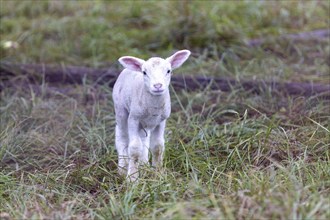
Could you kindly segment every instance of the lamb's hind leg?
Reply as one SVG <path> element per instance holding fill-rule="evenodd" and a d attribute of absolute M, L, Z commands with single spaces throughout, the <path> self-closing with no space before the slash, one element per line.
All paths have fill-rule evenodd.
<path fill-rule="evenodd" d="M 127 116 L 125 115 L 118 115 L 116 119 L 116 123 L 115 138 L 115 143 L 118 155 L 118 171 L 120 175 L 126 175 L 128 166 L 128 139 L 129 141 L 127 126 Z"/>
<path fill-rule="evenodd" d="M 118 126 L 116 126 L 116 147 L 118 155 L 118 171 L 120 175 L 125 175 L 127 171 L 128 163 L 128 154 L 127 150 L 128 144 L 128 136 L 124 130 Z"/>

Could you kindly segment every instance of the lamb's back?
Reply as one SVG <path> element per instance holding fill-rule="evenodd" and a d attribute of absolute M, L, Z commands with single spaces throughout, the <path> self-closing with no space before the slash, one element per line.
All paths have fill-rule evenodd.
<path fill-rule="evenodd" d="M 125 106 L 125 108 L 129 108 L 132 102 L 140 92 L 141 88 L 143 88 L 143 75 L 139 72 L 132 71 L 127 69 L 124 69 L 120 74 L 113 88 L 113 98 L 115 106 Z"/>

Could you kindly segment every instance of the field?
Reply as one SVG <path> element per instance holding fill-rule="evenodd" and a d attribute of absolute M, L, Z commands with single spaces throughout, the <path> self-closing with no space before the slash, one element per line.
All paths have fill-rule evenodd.
<path fill-rule="evenodd" d="M 166 149 L 163 167 L 159 172 L 148 166 L 142 167 L 141 177 L 138 182 L 129 183 L 117 173 L 117 155 L 114 145 L 114 111 L 111 97 L 112 89 L 105 84 L 97 85 L 93 81 L 85 80 L 80 85 L 55 85 L 44 80 L 42 72 L 36 72 L 40 77 L 34 83 L 5 87 L 0 94 L 0 219 L 330 219 L 330 101 L 317 94 L 310 96 L 290 95 L 270 88 L 258 93 L 235 86 L 228 92 L 204 88 L 197 91 L 171 90 L 172 112 L 166 131 Z M 0 0 L 1 63 L 40 64 L 53 64 L 64 67 L 73 65 L 97 68 L 111 67 L 121 69 L 116 59 L 127 54 L 145 59 L 151 56 L 165 57 L 179 49 L 187 48 L 193 52 L 191 58 L 175 74 L 226 77 L 238 80 L 255 80 L 271 82 L 297 82 L 326 85 L 330 83 L 330 38 L 309 38 L 296 40 L 280 37 L 285 34 L 293 34 L 320 29 L 329 29 L 329 1 L 111 1 L 10 1 Z M 250 39 L 264 39 L 265 43 L 255 46 L 248 46 Z M 11 78 L 25 83 L 26 76 L 18 73 Z M 0 76 L 1 84 L 9 79 Z"/>

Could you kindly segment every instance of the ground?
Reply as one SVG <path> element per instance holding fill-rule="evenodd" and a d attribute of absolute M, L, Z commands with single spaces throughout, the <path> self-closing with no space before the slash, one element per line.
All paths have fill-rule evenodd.
<path fill-rule="evenodd" d="M 330 219 L 330 131 L 330 102 L 319 95 L 307 96 L 292 96 L 270 89 L 257 94 L 237 87 L 228 92 L 206 89 L 190 92 L 171 89 L 172 105 L 173 110 L 166 129 L 166 149 L 163 169 L 159 171 L 143 166 L 140 180 L 136 184 L 128 183 L 117 174 L 117 157 L 114 145 L 114 113 L 110 87 L 86 80 L 82 85 L 54 85 L 58 88 L 70 88 L 70 93 L 45 93 L 53 84 L 41 80 L 33 83 L 39 87 L 41 92 L 36 93 L 31 84 L 18 88 L 8 87 L 1 91 L 0 110 L 0 218 L 9 219 L 268 219 Z M 329 29 L 329 3 L 325 1 L 223 1 L 195 2 L 181 1 L 145 2 L 91 1 L 39 1 L 37 5 L 28 1 L 2 1 L 0 9 L 1 62 L 54 64 L 64 66 L 119 67 L 117 60 L 120 56 L 131 55 L 146 58 L 157 55 L 165 57 L 178 49 L 190 49 L 194 54 L 175 74 L 200 75 L 215 77 L 231 77 L 238 81 L 247 79 L 329 84 L 329 38 L 318 39 L 292 40 L 277 37 L 283 34 L 291 34 L 319 29 Z M 263 45 L 252 47 L 245 45 L 248 40 L 262 38 L 267 40 Z M 25 78 L 17 72 L 16 78 Z"/>

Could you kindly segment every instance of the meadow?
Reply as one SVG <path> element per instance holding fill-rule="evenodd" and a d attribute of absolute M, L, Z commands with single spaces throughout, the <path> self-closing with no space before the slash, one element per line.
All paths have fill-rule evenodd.
<path fill-rule="evenodd" d="M 117 155 L 114 145 L 114 112 L 112 98 L 112 88 L 87 80 L 75 85 L 54 85 L 42 79 L 43 72 L 35 72 L 41 77 L 32 85 L 37 85 L 41 92 L 36 92 L 33 86 L 25 83 L 15 87 L 5 87 L 0 94 L 0 219 L 330 219 L 330 101 L 317 94 L 310 96 L 295 96 L 271 89 L 258 93 L 245 90 L 239 86 L 233 87 L 230 92 L 206 88 L 196 91 L 175 90 L 171 87 L 172 113 L 167 123 L 166 136 L 166 148 L 163 167 L 159 172 L 148 166 L 143 167 L 139 182 L 129 183 L 117 173 Z M 292 40 L 278 36 L 329 28 L 330 7 L 328 1 L 53 1 L 12 1 L 0 0 L 0 66 L 4 63 L 39 64 L 65 66 L 83 66 L 96 68 L 113 67 L 122 70 L 116 60 L 123 55 L 131 55 L 145 59 L 151 56 L 165 57 L 177 50 L 186 48 L 192 51 L 192 56 L 175 74 L 233 78 L 238 81 L 248 79 L 272 82 L 296 82 L 329 84 L 330 38 L 312 38 Z M 259 46 L 247 46 L 248 40 L 261 38 L 267 40 Z M 52 87 L 71 89 L 69 93 L 56 90 L 49 94 L 46 90 Z M 27 76 L 18 73 L 11 78 L 24 81 Z M 1 84 L 8 79 L 0 75 Z M 8 47 L 8 41 L 16 43 Z"/>

